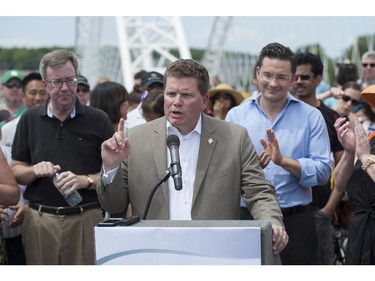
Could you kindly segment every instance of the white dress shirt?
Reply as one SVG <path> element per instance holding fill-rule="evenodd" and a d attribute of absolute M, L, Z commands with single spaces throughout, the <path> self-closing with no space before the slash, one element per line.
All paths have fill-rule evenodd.
<path fill-rule="evenodd" d="M 179 155 L 180 153 L 180 162 L 182 173 L 182 189 L 178 191 L 174 186 L 174 182 L 172 176 L 168 179 L 169 195 L 169 208 L 170 220 L 191 220 L 191 214 L 193 194 L 196 169 L 198 159 L 201 131 L 201 116 L 194 130 L 187 135 L 183 135 L 167 121 L 167 129 L 168 135 L 173 134 L 177 135 L 180 140 Z M 168 150 L 167 162 L 169 166 L 171 162 L 170 154 Z"/>
<path fill-rule="evenodd" d="M 200 117 L 194 130 L 187 135 L 183 135 L 167 121 L 167 129 L 168 135 L 173 134 L 177 135 L 180 140 L 179 152 L 180 158 L 180 162 L 182 173 L 182 189 L 178 191 L 174 186 L 173 176 L 168 179 L 169 197 L 169 208 L 170 220 L 191 220 L 191 214 L 193 194 L 196 169 L 198 158 L 202 125 L 201 124 L 202 121 Z M 105 171 L 103 166 L 103 174 L 102 178 L 104 183 L 107 184 L 111 183 L 119 167 L 116 168 L 110 171 Z M 167 148 L 167 158 L 168 168 L 171 162 L 171 158 L 169 150 Z"/>

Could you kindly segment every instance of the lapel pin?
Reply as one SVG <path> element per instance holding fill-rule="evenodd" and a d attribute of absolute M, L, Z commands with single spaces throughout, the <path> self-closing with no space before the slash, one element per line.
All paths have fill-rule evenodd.
<path fill-rule="evenodd" d="M 208 143 L 211 144 L 213 143 L 213 139 L 211 137 L 209 140 L 208 138 Z"/>

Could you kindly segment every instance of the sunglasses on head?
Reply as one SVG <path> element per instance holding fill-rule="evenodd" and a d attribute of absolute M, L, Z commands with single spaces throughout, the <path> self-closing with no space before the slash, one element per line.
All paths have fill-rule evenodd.
<path fill-rule="evenodd" d="M 3 85 L 5 85 L 5 87 L 7 87 L 9 89 L 15 88 L 17 89 L 21 89 L 22 87 L 22 85 L 17 83 L 7 83 Z"/>
<path fill-rule="evenodd" d="M 351 101 L 351 104 L 354 106 L 356 106 L 361 103 L 357 100 L 353 99 L 352 99 L 348 96 L 344 94 L 343 93 L 342 98 L 345 102 Z"/>
<path fill-rule="evenodd" d="M 362 63 L 363 68 L 364 67 L 368 67 L 369 66 L 373 68 L 374 66 L 375 68 L 375 63 Z"/>

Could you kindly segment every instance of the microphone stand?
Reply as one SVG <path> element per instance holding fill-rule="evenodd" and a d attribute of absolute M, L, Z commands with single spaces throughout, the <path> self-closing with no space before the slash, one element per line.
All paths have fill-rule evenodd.
<path fill-rule="evenodd" d="M 148 197 L 143 216 L 142 215 L 142 220 L 146 220 L 147 215 L 151 204 L 151 202 L 155 192 L 160 185 L 164 182 L 167 181 L 171 174 L 171 167 L 169 167 L 160 177 L 157 183 L 153 186 L 151 191 Z"/>

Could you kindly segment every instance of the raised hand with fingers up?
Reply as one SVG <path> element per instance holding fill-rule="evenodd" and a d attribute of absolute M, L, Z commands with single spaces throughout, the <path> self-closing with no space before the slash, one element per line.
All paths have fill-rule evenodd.
<path fill-rule="evenodd" d="M 276 165 L 280 165 L 281 163 L 282 157 L 278 143 L 277 139 L 272 129 L 268 129 L 267 131 L 268 141 L 267 143 L 265 139 L 260 139 L 260 142 L 262 145 L 266 154 L 268 154 L 270 158 Z"/>
<path fill-rule="evenodd" d="M 126 159 L 130 152 L 130 145 L 127 136 L 127 129 L 124 125 L 125 119 L 121 118 L 119 123 L 118 130 L 111 138 L 103 142 L 101 148 L 101 154 L 103 162 L 104 170 L 109 171 L 120 166 L 121 162 Z"/>

